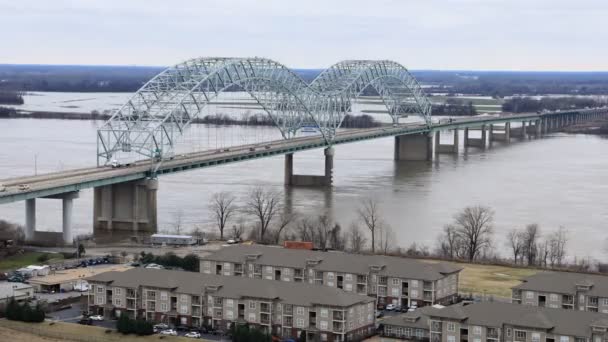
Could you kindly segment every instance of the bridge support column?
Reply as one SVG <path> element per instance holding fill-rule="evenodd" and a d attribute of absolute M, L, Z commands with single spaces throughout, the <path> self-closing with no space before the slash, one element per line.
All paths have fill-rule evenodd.
<path fill-rule="evenodd" d="M 526 138 L 527 136 L 527 132 L 526 121 L 522 121 L 521 123 L 521 127 L 510 128 L 510 135 L 514 137 L 522 138 Z"/>
<path fill-rule="evenodd" d="M 95 229 L 115 230 L 146 231 L 157 231 L 157 199 L 158 179 L 144 179 L 94 188 L 93 223 Z"/>
<path fill-rule="evenodd" d="M 286 186 L 331 186 L 333 182 L 333 162 L 334 150 L 331 146 L 324 150 L 325 158 L 324 175 L 293 175 L 293 154 L 285 154 L 285 173 L 284 177 Z"/>
<path fill-rule="evenodd" d="M 408 135 L 395 136 L 394 159 L 401 161 L 424 161 L 432 159 L 433 146 L 432 135 L 424 134 L 414 134 Z"/>
<path fill-rule="evenodd" d="M 26 241 L 31 241 L 34 239 L 36 224 L 36 199 L 32 198 L 25 201 L 26 211 L 26 224 L 25 237 Z"/>
<path fill-rule="evenodd" d="M 496 141 L 500 141 L 509 142 L 510 138 L 510 122 L 509 124 L 508 122 L 504 124 L 504 128 L 500 128 L 502 132 L 497 132 L 497 128 L 499 128 L 500 127 L 494 125 L 490 125 L 490 142 Z"/>
<path fill-rule="evenodd" d="M 439 131 L 435 132 L 435 154 L 446 153 L 452 153 L 457 154 L 459 149 L 459 136 L 458 129 L 453 129 L 453 144 L 441 144 L 441 132 Z"/>
<path fill-rule="evenodd" d="M 469 128 L 465 128 L 464 145 L 466 147 L 474 147 L 485 148 L 487 139 L 486 138 L 486 126 L 485 124 L 481 126 L 481 138 L 470 138 L 469 135 Z"/>
<path fill-rule="evenodd" d="M 78 192 L 66 193 L 62 198 L 63 220 L 63 242 L 67 245 L 73 244 L 72 223 L 73 199 L 78 198 L 79 196 Z"/>

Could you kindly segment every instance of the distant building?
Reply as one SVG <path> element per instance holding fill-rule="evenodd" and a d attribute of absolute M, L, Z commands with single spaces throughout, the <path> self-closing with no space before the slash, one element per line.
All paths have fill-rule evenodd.
<path fill-rule="evenodd" d="M 34 295 L 34 290 L 32 286 L 28 284 L 19 283 L 11 282 L 2 282 L 0 285 L 0 309 L 3 309 L 10 299 L 13 298 L 18 301 L 22 301 L 31 299 Z"/>
<path fill-rule="evenodd" d="M 566 272 L 542 272 L 523 279 L 522 283 L 512 288 L 512 303 L 552 308 L 567 309 L 571 309 L 604 313 L 608 313 L 608 276 Z"/>
<path fill-rule="evenodd" d="M 77 291 L 84 292 L 88 288 L 88 284 L 85 278 L 101 273 L 111 271 L 124 271 L 132 268 L 133 267 L 122 265 L 112 265 L 110 266 L 100 266 L 61 270 L 55 271 L 46 276 L 30 278 L 27 282 L 33 287 L 36 292 L 60 292 Z"/>
<path fill-rule="evenodd" d="M 151 237 L 151 243 L 155 245 L 163 245 L 161 244 L 170 245 L 193 245 L 197 244 L 198 240 L 197 238 L 189 235 L 178 235 L 156 234 L 152 234 Z"/>
<path fill-rule="evenodd" d="M 18 269 L 16 272 L 22 274 L 23 276 L 30 277 L 44 276 L 49 274 L 50 270 L 50 267 L 46 265 L 41 266 L 35 265 L 31 265 L 26 267 Z"/>
<path fill-rule="evenodd" d="M 166 323 L 177 326 L 196 327 L 210 325 L 217 329 L 226 330 L 233 324 L 248 324 L 269 333 L 288 338 L 297 338 L 304 334 L 308 341 L 358 341 L 372 334 L 375 328 L 374 298 L 344 292 L 338 289 L 304 284 L 272 282 L 259 279 L 233 278 L 192 272 L 137 268 L 122 272 L 109 272 L 96 275 L 87 279 L 91 285 L 88 301 L 89 313 L 115 317 L 125 314 L 134 317 L 143 317 L 149 321 Z"/>
<path fill-rule="evenodd" d="M 608 340 L 608 321 L 603 314 L 598 313 L 569 310 L 559 310 L 507 303 L 495 302 L 463 303 L 453 305 L 443 308 L 426 307 L 415 312 L 388 318 L 383 321 L 382 335 L 398 338 L 404 340 L 412 340 L 438 342 L 479 342 L 483 341 L 492 342 L 602 342 Z M 421 326 L 427 321 L 427 329 Z"/>
<path fill-rule="evenodd" d="M 253 245 L 249 246 L 239 245 L 222 248 L 213 254 L 201 257 L 200 269 L 202 273 L 229 276 L 236 276 L 290 282 L 301 282 L 338 288 L 350 292 L 376 297 L 379 304 L 394 304 L 408 307 L 416 303 L 419 307 L 439 303 L 450 304 L 457 298 L 459 273 L 462 268 L 448 263 L 434 263 L 408 258 L 374 255 L 355 254 L 331 251 L 327 252 L 293 249 L 271 246 Z"/>

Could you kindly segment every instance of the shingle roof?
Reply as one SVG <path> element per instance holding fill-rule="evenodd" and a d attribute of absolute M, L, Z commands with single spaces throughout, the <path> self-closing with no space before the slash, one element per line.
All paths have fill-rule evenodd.
<path fill-rule="evenodd" d="M 549 333 L 581 337 L 591 337 L 591 325 L 601 325 L 606 323 L 605 314 L 594 312 L 547 308 L 499 302 L 483 302 L 466 305 L 461 303 L 441 309 L 431 309 L 426 313 L 430 316 L 464 321 L 468 324 L 495 327 L 499 327 L 505 324 L 547 330 Z"/>
<path fill-rule="evenodd" d="M 541 272 L 524 279 L 522 284 L 513 287 L 513 289 L 540 291 L 549 293 L 572 294 L 576 292 L 576 285 L 591 286 L 590 290 L 586 293 L 592 296 L 608 297 L 608 276 L 600 275 L 565 272 Z"/>
<path fill-rule="evenodd" d="M 307 260 L 321 260 L 321 262 L 312 268 L 321 271 L 337 271 L 356 274 L 368 274 L 371 265 L 383 267 L 379 274 L 404 278 L 434 281 L 442 278 L 447 274 L 459 272 L 462 268 L 451 264 L 443 263 L 429 263 L 414 259 L 388 256 L 355 254 L 331 251 L 326 252 L 295 249 L 288 249 L 274 246 L 252 245 L 238 245 L 225 247 L 218 251 L 200 259 L 214 261 L 244 263 L 248 255 L 259 255 L 255 263 L 263 265 L 286 267 L 305 268 Z"/>
<path fill-rule="evenodd" d="M 432 311 L 433 307 L 428 306 L 417 309 L 415 311 L 387 317 L 382 320 L 381 324 L 399 326 L 404 327 L 425 329 L 427 330 L 429 329 L 428 316 L 428 312 Z"/>
<path fill-rule="evenodd" d="M 156 287 L 170 289 L 175 292 L 197 295 L 202 295 L 207 286 L 218 286 L 217 295 L 226 298 L 234 298 L 251 297 L 255 298 L 272 299 L 278 298 L 289 304 L 308 306 L 315 304 L 331 306 L 347 307 L 356 304 L 373 302 L 374 298 L 345 292 L 336 288 L 326 287 L 320 287 L 306 283 L 278 282 L 259 279 L 236 277 L 230 277 L 182 271 L 163 270 L 139 268 L 120 272 L 106 272 L 86 279 L 92 282 L 98 282 L 109 283 L 113 286 L 136 288 L 140 286 Z"/>

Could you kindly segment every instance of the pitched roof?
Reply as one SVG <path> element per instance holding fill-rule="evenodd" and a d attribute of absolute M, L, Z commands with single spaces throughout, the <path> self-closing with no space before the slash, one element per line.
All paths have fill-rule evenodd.
<path fill-rule="evenodd" d="M 429 330 L 428 313 L 434 309 L 432 306 L 425 306 L 414 311 L 392 316 L 387 317 L 383 319 L 381 323 L 385 325 L 390 325 L 414 328 L 424 329 Z"/>
<path fill-rule="evenodd" d="M 522 283 L 512 288 L 514 289 L 540 291 L 549 293 L 574 294 L 577 286 L 590 286 L 590 288 L 586 293 L 592 296 L 608 297 L 608 276 L 592 274 L 588 274 L 568 272 L 541 272 L 524 279 Z"/>
<path fill-rule="evenodd" d="M 459 272 L 463 268 L 447 263 L 431 263 L 409 258 L 375 255 L 354 254 L 350 253 L 330 251 L 326 252 L 296 249 L 290 249 L 274 246 L 252 245 L 237 245 L 225 247 L 210 255 L 200 258 L 204 260 L 239 263 L 243 263 L 250 256 L 256 258 L 255 264 L 284 267 L 305 268 L 307 260 L 321 261 L 312 268 L 321 271 L 329 271 L 359 274 L 368 274 L 371 266 L 381 266 L 379 274 L 404 278 L 434 281 L 442 278 L 447 274 Z"/>
<path fill-rule="evenodd" d="M 439 309 L 431 309 L 426 313 L 431 317 L 435 317 L 463 321 L 468 324 L 492 327 L 500 327 L 504 324 L 540 329 L 555 334 L 583 337 L 591 337 L 591 325 L 599 326 L 608 323 L 604 314 L 595 312 L 547 308 L 499 302 L 481 302 L 467 305 L 462 303 Z"/>
<path fill-rule="evenodd" d="M 269 299 L 280 299 L 289 304 L 308 306 L 316 304 L 330 306 L 347 307 L 356 304 L 374 302 L 373 298 L 366 296 L 348 293 L 336 288 L 322 287 L 304 283 L 284 282 L 277 282 L 268 280 L 238 277 L 227 277 L 215 275 L 190 272 L 139 268 L 136 268 L 121 272 L 109 272 L 96 275 L 86 279 L 91 282 L 109 283 L 113 286 L 136 288 L 140 286 L 155 287 L 168 289 L 176 293 L 182 293 L 196 295 L 200 295 L 204 293 L 206 287 L 218 287 L 217 295 L 226 298 L 232 298 L 236 299 L 246 297 Z"/>

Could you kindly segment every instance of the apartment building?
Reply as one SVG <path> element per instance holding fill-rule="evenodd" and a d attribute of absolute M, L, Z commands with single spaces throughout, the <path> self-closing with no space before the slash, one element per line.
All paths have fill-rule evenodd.
<path fill-rule="evenodd" d="M 608 313 L 608 277 L 600 275 L 587 274 L 564 272 L 544 272 L 525 278 L 521 284 L 512 288 L 512 303 L 552 308 L 571 309 L 604 313 Z"/>
<path fill-rule="evenodd" d="M 408 258 L 374 255 L 353 254 L 333 251 L 326 252 L 257 245 L 237 245 L 224 248 L 210 255 L 201 257 L 200 269 L 202 273 L 226 276 L 236 276 L 288 282 L 306 283 L 338 288 L 348 292 L 367 295 L 377 298 L 379 304 L 391 303 L 403 306 L 410 306 L 414 304 L 421 306 L 439 303 L 453 303 L 458 293 L 458 281 L 461 268 L 447 263 L 432 263 Z"/>
<path fill-rule="evenodd" d="M 472 304 L 462 303 L 442 308 L 428 308 L 419 320 L 427 320 L 428 339 L 432 342 L 543 342 L 602 342 L 608 338 L 608 321 L 603 314 L 592 312 L 585 312 L 570 310 L 558 310 L 506 303 L 496 302 L 482 302 Z M 404 332 L 410 332 L 415 322 L 404 315 L 383 323 L 383 335 L 395 337 L 407 340 L 427 340 L 416 336 L 404 335 Z M 420 337 L 427 332 L 420 332 Z"/>
<path fill-rule="evenodd" d="M 334 341 L 358 341 L 372 334 L 375 326 L 375 311 L 373 298 L 345 292 L 338 289 L 307 284 L 271 282 L 260 279 L 237 278 L 190 272 L 137 268 L 122 272 L 108 272 L 88 278 L 90 289 L 88 299 L 89 313 L 115 317 L 126 314 L 132 317 L 143 317 L 149 321 L 166 323 L 177 326 L 196 327 L 210 325 L 217 329 L 228 330 L 232 324 L 248 324 L 256 326 L 265 331 L 283 337 L 297 338 L 303 333 L 311 340 Z"/>

